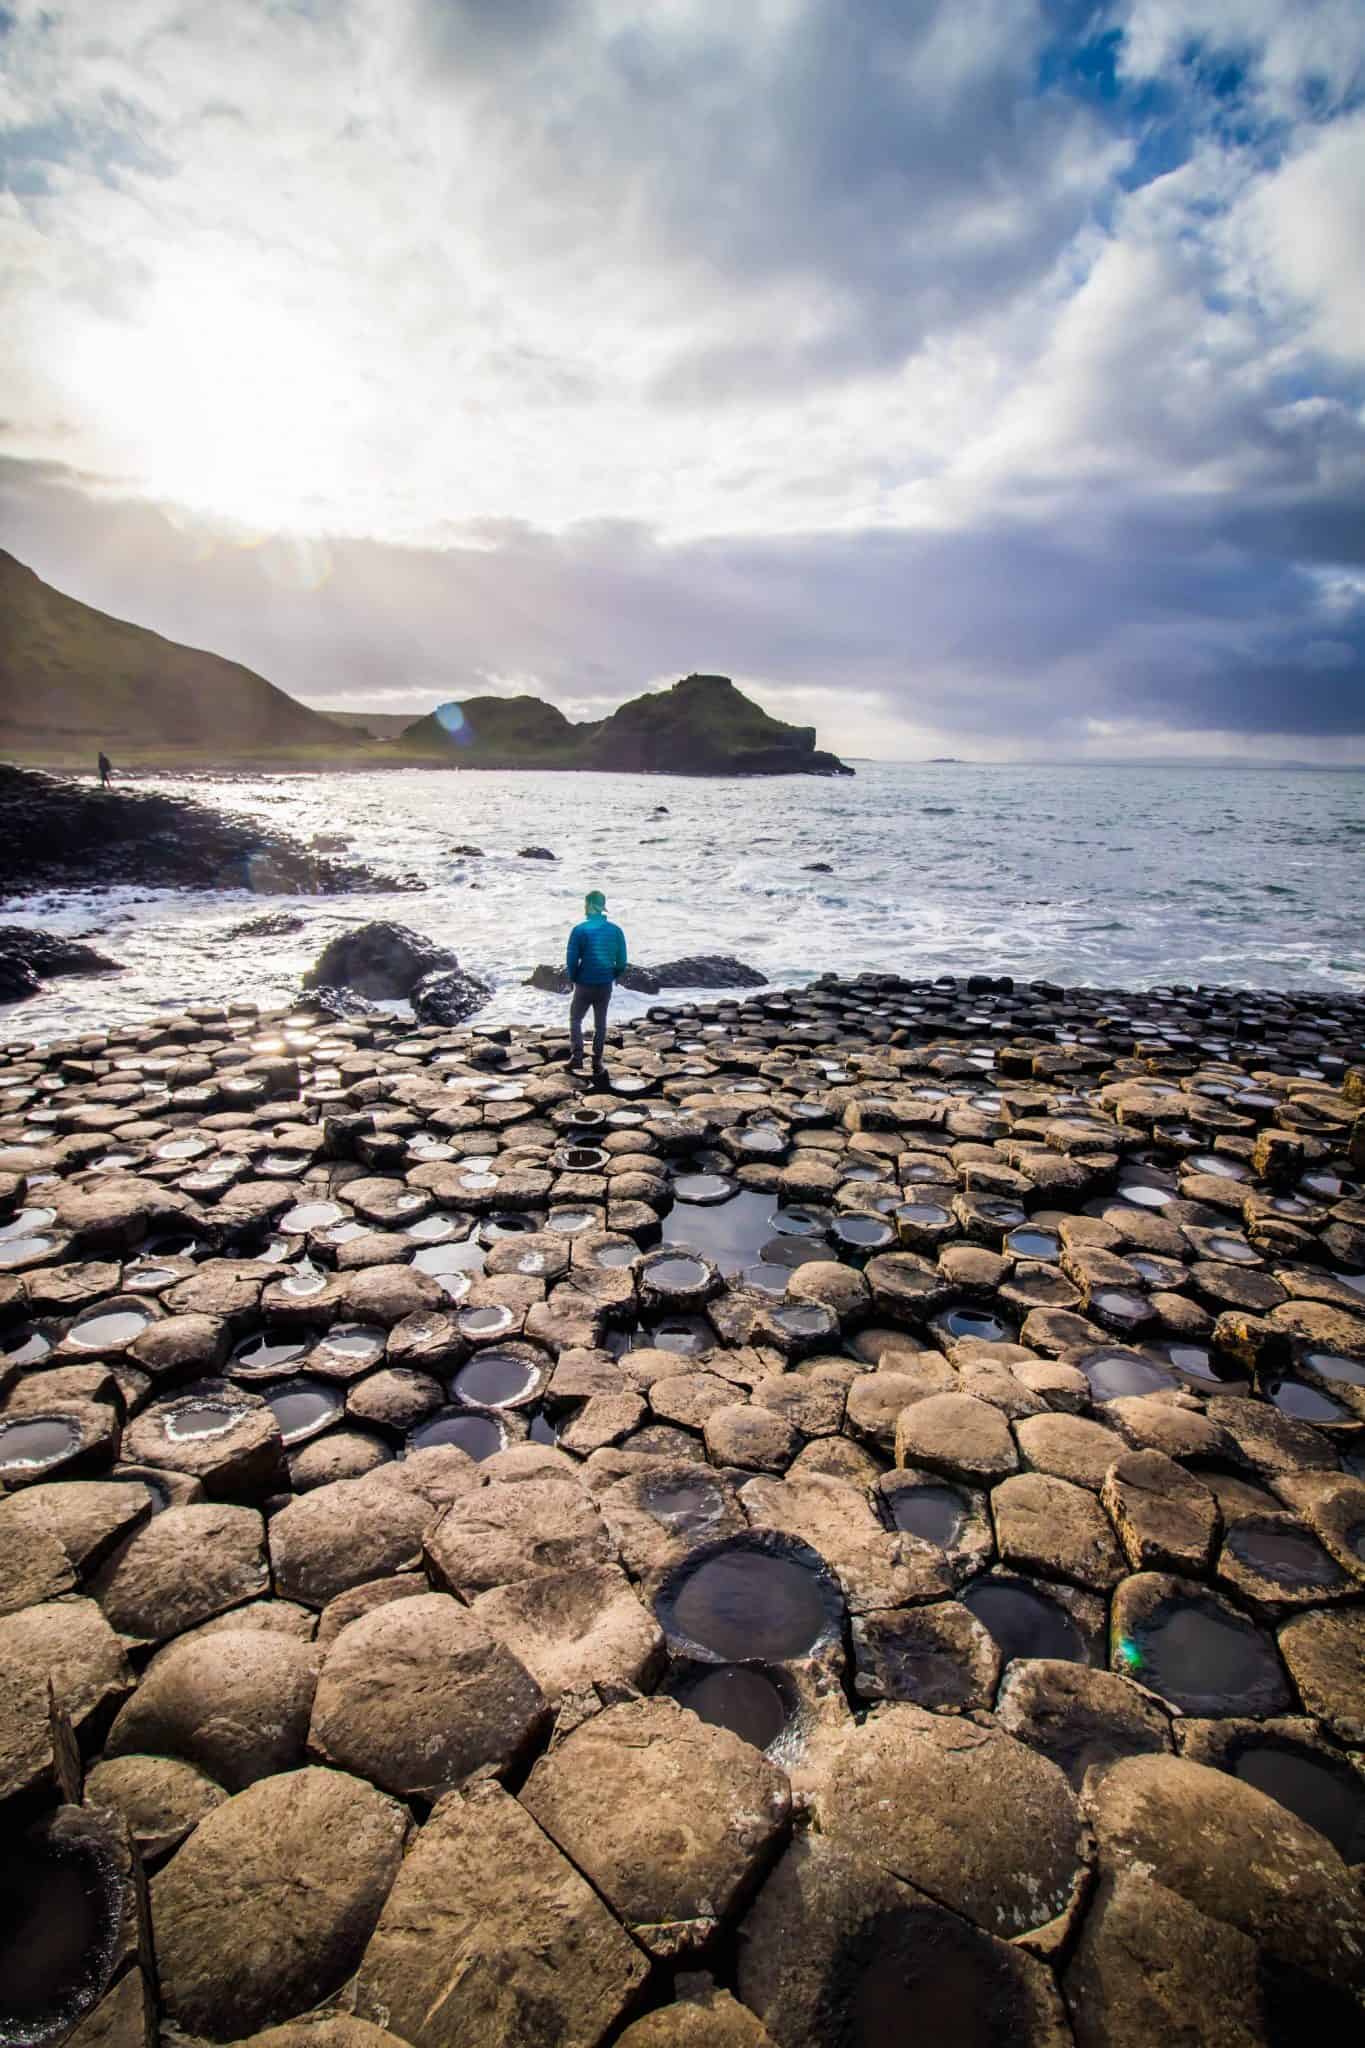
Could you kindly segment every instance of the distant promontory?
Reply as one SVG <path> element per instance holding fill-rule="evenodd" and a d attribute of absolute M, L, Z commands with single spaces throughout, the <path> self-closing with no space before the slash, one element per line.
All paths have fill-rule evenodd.
<path fill-rule="evenodd" d="M 855 772 L 835 755 L 817 748 L 815 728 L 795 726 L 772 718 L 724 676 L 693 674 L 665 690 L 640 695 L 599 721 L 572 723 L 554 706 L 534 696 L 469 698 L 448 704 L 406 729 L 394 743 L 395 751 L 420 761 L 477 768 L 592 769 L 708 776 L 808 774 L 849 775 Z"/>
<path fill-rule="evenodd" d="M 88 606 L 53 587 L 0 549 L 0 755 L 29 766 L 90 768 L 101 750 L 120 768 L 275 770 L 405 767 L 600 769 L 709 776 L 853 773 L 836 755 L 817 749 L 815 730 L 775 720 L 721 675 L 691 675 L 669 689 L 637 696 L 600 721 L 571 723 L 557 707 L 536 697 L 467 696 L 396 729 L 393 715 L 333 714 L 309 707 L 238 662 L 181 644 Z"/>

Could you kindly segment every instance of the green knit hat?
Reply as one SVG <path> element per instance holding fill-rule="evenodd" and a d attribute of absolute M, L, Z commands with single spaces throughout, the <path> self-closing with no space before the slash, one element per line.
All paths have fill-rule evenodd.
<path fill-rule="evenodd" d="M 592 890 L 585 896 L 585 909 L 590 915 L 604 912 L 606 908 L 606 900 L 604 894 L 599 890 Z"/>

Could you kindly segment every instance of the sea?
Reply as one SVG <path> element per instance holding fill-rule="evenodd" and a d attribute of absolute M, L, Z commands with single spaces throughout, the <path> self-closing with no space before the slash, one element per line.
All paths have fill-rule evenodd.
<path fill-rule="evenodd" d="M 0 918 L 88 938 L 124 965 L 119 976 L 62 980 L 0 1015 L 0 1039 L 50 1040 L 173 1011 L 192 1001 L 287 1004 L 328 939 L 369 918 L 395 919 L 426 934 L 495 987 L 484 1021 L 545 1021 L 562 1015 L 563 1001 L 524 986 L 536 963 L 558 961 L 587 889 L 601 888 L 637 962 L 648 965 L 698 953 L 733 953 L 779 985 L 798 986 L 823 973 L 893 972 L 915 977 L 986 972 L 1104 987 L 1205 983 L 1301 989 L 1365 990 L 1365 771 L 1202 767 L 858 762 L 856 777 L 701 780 L 663 775 L 411 770 L 343 774 L 141 778 L 136 786 L 180 792 L 310 842 L 319 834 L 345 842 L 338 857 L 422 878 L 423 893 L 291 898 L 119 888 L 4 898 Z M 268 911 L 297 913 L 303 928 L 284 937 L 241 937 L 238 926 Z M 618 993 L 616 1015 L 631 1016 L 659 1000 Z M 549 849 L 551 861 L 522 857 L 529 846 Z"/>

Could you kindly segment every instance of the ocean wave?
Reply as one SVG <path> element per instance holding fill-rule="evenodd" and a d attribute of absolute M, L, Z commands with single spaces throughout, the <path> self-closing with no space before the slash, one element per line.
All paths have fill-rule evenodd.
<path fill-rule="evenodd" d="M 3 1013 L 0 1037 L 58 1036 L 132 1020 L 188 998 L 286 1003 L 324 942 L 339 927 L 387 917 L 415 925 L 495 984 L 487 1021 L 516 1021 L 556 1002 L 520 987 L 527 963 L 558 958 L 587 886 L 602 886 L 640 961 L 702 951 L 733 952 L 776 980 L 869 970 L 921 973 L 1022 970 L 1031 978 L 1139 986 L 1217 978 L 1266 984 L 1365 987 L 1365 969 L 1351 913 L 1359 899 L 1359 838 L 1365 831 L 1365 777 L 1351 787 L 1361 815 L 1321 817 L 1321 778 L 1230 770 L 1232 823 L 1210 828 L 1210 780 L 1129 769 L 1013 773 L 995 823 L 979 802 L 980 770 L 937 766 L 933 771 L 868 764 L 853 787 L 808 781 L 714 783 L 619 776 L 394 774 L 200 781 L 195 795 L 309 838 L 315 830 L 345 834 L 354 860 L 412 869 L 431 885 L 423 896 L 326 899 L 128 890 L 8 899 L 0 915 L 72 935 L 97 928 L 125 973 L 90 983 L 62 982 Z M 223 940 L 251 907 L 300 913 L 305 927 L 285 940 Z M 531 841 L 551 847 L 554 865 L 522 862 L 517 850 Z M 452 862 L 454 840 L 483 846 L 483 858 Z M 836 872 L 825 878 L 801 872 L 817 856 Z M 667 822 L 648 818 L 658 801 L 670 806 Z"/>

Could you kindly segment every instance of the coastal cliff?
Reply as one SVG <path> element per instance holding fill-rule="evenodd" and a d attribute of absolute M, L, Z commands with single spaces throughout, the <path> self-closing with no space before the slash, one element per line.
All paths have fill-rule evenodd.
<path fill-rule="evenodd" d="M 554 705 L 531 695 L 469 697 L 444 703 L 427 716 L 403 723 L 391 714 L 327 713 L 311 708 L 239 662 L 170 640 L 146 628 L 111 616 L 54 588 L 13 556 L 0 549 L 0 755 L 27 766 L 84 767 L 102 749 L 124 768 L 333 769 L 420 766 L 592 769 L 708 776 L 854 773 L 835 755 L 816 748 L 816 730 L 776 720 L 722 676 L 692 674 L 668 690 L 640 695 L 599 721 L 573 723 Z"/>
<path fill-rule="evenodd" d="M 415 759 L 482 768 L 591 769 L 709 776 L 806 774 L 849 775 L 855 772 L 834 754 L 817 748 L 815 728 L 795 726 L 773 718 L 724 676 L 692 674 L 666 690 L 634 697 L 603 720 L 573 724 L 555 707 L 529 695 L 513 698 L 476 697 L 447 704 L 410 726 L 399 738 L 396 748 Z"/>
<path fill-rule="evenodd" d="M 0 642 L 0 750 L 13 758 L 57 763 L 73 756 L 86 761 L 100 748 L 114 750 L 123 762 L 146 750 L 167 761 L 184 752 L 234 760 L 301 748 L 336 755 L 340 766 L 358 751 L 355 736 L 238 662 L 181 644 L 88 606 L 52 587 L 8 553 L 0 549 L 0 612 L 5 622 Z"/>

